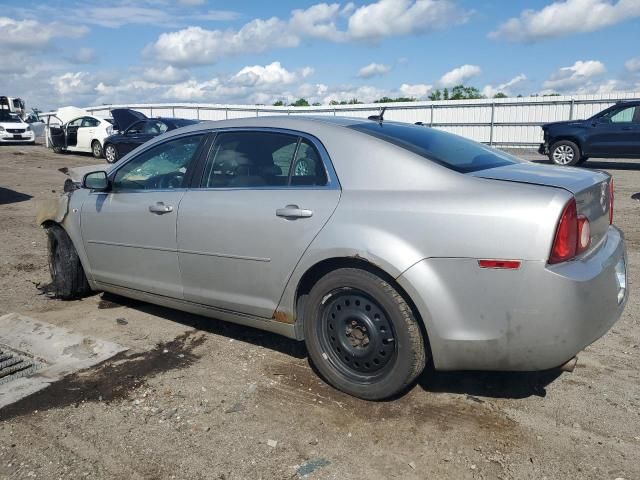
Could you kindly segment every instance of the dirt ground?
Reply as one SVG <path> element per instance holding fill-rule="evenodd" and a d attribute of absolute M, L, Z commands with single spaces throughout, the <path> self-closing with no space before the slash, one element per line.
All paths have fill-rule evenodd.
<path fill-rule="evenodd" d="M 310 367 L 303 344 L 263 332 L 99 293 L 79 301 L 65 302 L 49 298 L 41 289 L 48 281 L 45 234 L 34 222 L 37 202 L 58 193 L 66 177 L 57 169 L 97 163 L 91 156 L 55 155 L 41 146 L 0 146 L 0 314 L 16 312 L 124 345 L 130 350 L 96 368 L 64 379 L 48 389 L 0 411 L 0 478 L 182 479 L 395 478 L 639 479 L 640 475 L 640 295 L 634 288 L 640 271 L 640 203 L 629 198 L 640 189 L 640 161 L 589 161 L 585 167 L 605 169 L 614 175 L 616 186 L 616 223 L 624 230 L 627 240 L 631 294 L 625 313 L 612 330 L 579 356 L 578 368 L 572 373 L 497 374 L 480 372 L 440 373 L 427 370 L 413 389 L 396 400 L 376 403 L 357 400 L 340 393 L 323 383 Z M 519 152 L 533 159 L 543 159 L 533 152 Z"/>

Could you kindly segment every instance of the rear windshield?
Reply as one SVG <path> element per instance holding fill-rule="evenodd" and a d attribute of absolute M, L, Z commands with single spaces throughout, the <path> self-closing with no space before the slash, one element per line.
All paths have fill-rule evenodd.
<path fill-rule="evenodd" d="M 424 126 L 393 123 L 380 123 L 372 121 L 371 123 L 359 123 L 348 127 L 375 137 L 403 148 L 434 162 L 461 173 L 466 173 L 508 165 L 522 162 L 513 156 L 459 136 Z"/>

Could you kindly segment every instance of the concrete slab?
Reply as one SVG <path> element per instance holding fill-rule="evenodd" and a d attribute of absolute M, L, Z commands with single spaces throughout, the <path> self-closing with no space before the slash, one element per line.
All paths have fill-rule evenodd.
<path fill-rule="evenodd" d="M 11 313 L 0 317 L 0 345 L 29 356 L 44 365 L 30 375 L 0 384 L 0 408 L 13 403 L 44 388 L 71 373 L 88 368 L 104 361 L 127 349 L 118 344 L 83 335 L 48 323 L 15 313 Z"/>

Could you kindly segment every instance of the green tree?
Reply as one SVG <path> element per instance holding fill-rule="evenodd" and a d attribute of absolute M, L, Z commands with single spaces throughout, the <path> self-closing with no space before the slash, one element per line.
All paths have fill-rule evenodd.
<path fill-rule="evenodd" d="M 304 98 L 300 98 L 291 104 L 291 106 L 298 107 L 306 106 L 310 106 L 309 102 L 305 99 Z"/>
<path fill-rule="evenodd" d="M 285 105 L 284 101 L 280 100 L 278 100 L 272 104 L 274 105 L 272 106 L 285 106 Z"/>
<path fill-rule="evenodd" d="M 416 100 L 415 98 L 405 97 L 390 98 L 390 97 L 385 96 L 373 102 L 376 103 L 382 103 L 403 102 L 411 102 Z"/>
<path fill-rule="evenodd" d="M 453 87 L 451 91 L 450 100 L 472 99 L 479 99 L 484 97 L 476 87 L 468 87 L 461 84 Z"/>
<path fill-rule="evenodd" d="M 508 98 L 507 95 L 502 92 L 498 92 L 492 97 L 495 98 Z"/>

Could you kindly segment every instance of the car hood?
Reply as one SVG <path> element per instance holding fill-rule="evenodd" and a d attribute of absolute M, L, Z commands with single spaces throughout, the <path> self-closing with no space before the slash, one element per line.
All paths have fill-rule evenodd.
<path fill-rule="evenodd" d="M 557 126 L 580 126 L 585 124 L 585 120 L 574 120 L 570 121 L 564 121 L 552 122 L 541 125 L 543 129 L 550 127 Z"/>
<path fill-rule="evenodd" d="M 29 125 L 28 124 L 23 122 L 0 122 L 0 126 L 1 126 L 6 129 L 7 128 L 13 129 L 16 128 L 25 128 Z"/>
<path fill-rule="evenodd" d="M 500 180 L 561 188 L 575 194 L 594 184 L 594 177 L 601 176 L 601 181 L 606 179 L 607 175 L 602 172 L 577 168 L 545 165 L 528 162 L 524 162 L 506 166 L 473 172 L 470 175 L 481 178 Z"/>
<path fill-rule="evenodd" d="M 111 110 L 111 114 L 114 120 L 114 128 L 120 131 L 124 131 L 137 121 L 146 119 L 147 117 L 143 113 L 130 109 L 121 108 L 123 109 L 115 109 Z"/>

